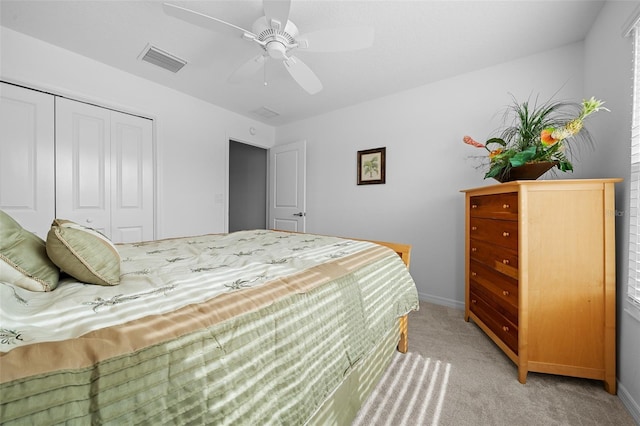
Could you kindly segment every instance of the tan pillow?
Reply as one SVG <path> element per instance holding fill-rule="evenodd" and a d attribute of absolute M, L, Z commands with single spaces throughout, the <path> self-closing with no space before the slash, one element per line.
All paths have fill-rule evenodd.
<path fill-rule="evenodd" d="M 101 285 L 117 285 L 120 281 L 120 257 L 116 248 L 108 238 L 96 230 L 88 228 L 68 220 L 55 219 L 48 233 L 46 244 L 46 251 L 50 259 L 63 271 L 82 282 Z"/>
<path fill-rule="evenodd" d="M 0 210 L 0 281 L 8 282 L 30 291 L 52 291 L 57 287 L 59 278 L 59 268 L 48 258 L 45 247 L 45 242 L 38 236 L 26 230 L 8 214 Z"/>

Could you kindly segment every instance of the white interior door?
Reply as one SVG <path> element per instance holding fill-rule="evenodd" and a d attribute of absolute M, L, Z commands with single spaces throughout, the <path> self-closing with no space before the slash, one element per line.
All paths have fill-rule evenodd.
<path fill-rule="evenodd" d="M 269 228 L 287 231 L 306 232 L 306 140 L 289 144 L 276 146 L 269 150 L 269 173 L 270 177 L 269 194 Z"/>
<path fill-rule="evenodd" d="M 127 114 L 111 111 L 111 183 L 112 193 L 111 236 L 112 240 L 118 242 L 133 242 L 154 240 L 154 188 L 152 126 L 151 120 Z"/>
<path fill-rule="evenodd" d="M 58 218 L 70 220 L 95 229 L 111 238 L 111 186 L 110 171 L 111 163 L 110 110 L 62 98 L 56 98 L 56 214 Z"/>
<path fill-rule="evenodd" d="M 45 239 L 55 215 L 54 168 L 54 99 L 52 95 L 0 82 L 0 208 L 19 222 L 21 226 Z"/>

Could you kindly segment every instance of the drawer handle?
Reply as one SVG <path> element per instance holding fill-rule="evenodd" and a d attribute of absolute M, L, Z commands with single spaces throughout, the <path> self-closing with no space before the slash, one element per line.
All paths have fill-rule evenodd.
<path fill-rule="evenodd" d="M 509 237 L 510 235 L 510 233 L 505 231 L 505 232 L 502 233 L 503 237 Z"/>
<path fill-rule="evenodd" d="M 473 209 L 477 209 L 478 207 L 478 205 L 476 204 L 472 204 L 471 207 Z"/>
<path fill-rule="evenodd" d="M 502 262 L 503 264 L 507 265 L 511 264 L 510 263 L 509 259 L 503 259 Z"/>
<path fill-rule="evenodd" d="M 472 271 L 471 274 L 471 276 L 475 277 L 476 275 L 477 277 L 477 273 Z"/>
<path fill-rule="evenodd" d="M 472 226 L 471 229 L 472 231 L 476 231 L 477 230 L 477 226 Z"/>
<path fill-rule="evenodd" d="M 503 204 L 503 209 L 509 209 L 510 207 L 510 205 L 508 204 Z"/>
<path fill-rule="evenodd" d="M 503 331 L 507 332 L 509 331 L 509 327 L 508 326 L 504 326 L 502 327 Z"/>
<path fill-rule="evenodd" d="M 477 300 L 476 299 L 472 299 L 471 302 L 473 304 L 477 304 Z"/>
<path fill-rule="evenodd" d="M 503 290 L 502 293 L 504 296 L 509 296 L 510 294 L 511 293 L 507 290 Z"/>
<path fill-rule="evenodd" d="M 471 251 L 475 253 L 476 251 L 477 253 L 477 248 L 475 247 L 473 247 L 472 246 Z"/>

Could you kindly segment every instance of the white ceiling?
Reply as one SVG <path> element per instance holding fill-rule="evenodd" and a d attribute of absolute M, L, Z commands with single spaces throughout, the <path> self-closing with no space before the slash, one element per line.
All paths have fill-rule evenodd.
<path fill-rule="evenodd" d="M 293 0 L 289 17 L 298 27 L 301 34 L 323 29 L 348 26 L 372 26 L 376 30 L 373 48 L 353 52 L 327 53 L 295 52 L 322 80 L 324 90 L 311 96 L 292 80 L 281 63 L 271 60 L 266 65 L 266 87 L 262 71 L 244 83 L 229 83 L 227 79 L 237 67 L 260 52 L 258 47 L 248 41 L 196 27 L 164 14 L 161 1 L 16 1 L 0 0 L 0 21 L 3 26 L 34 37 L 266 123 L 277 126 L 482 68 L 582 40 L 605 2 L 592 0 L 482 1 L 452 1 L 416 0 L 358 1 Z M 257 17 L 263 16 L 261 0 L 236 0 L 232 1 L 168 1 L 249 29 Z M 176 74 L 138 60 L 139 55 L 149 43 L 186 60 L 188 64 Z M 263 106 L 281 115 L 264 120 L 253 112 Z"/>

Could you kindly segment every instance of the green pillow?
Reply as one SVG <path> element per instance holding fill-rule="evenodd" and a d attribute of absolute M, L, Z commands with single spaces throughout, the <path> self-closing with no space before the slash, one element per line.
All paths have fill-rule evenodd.
<path fill-rule="evenodd" d="M 46 244 L 46 251 L 50 259 L 63 271 L 80 281 L 86 283 L 111 286 L 120 283 L 120 257 L 116 248 L 108 238 L 96 230 L 88 228 L 68 220 L 55 219 L 48 233 Z"/>
<path fill-rule="evenodd" d="M 59 278 L 59 268 L 48 258 L 45 247 L 45 242 L 38 236 L 26 230 L 8 214 L 0 210 L 0 281 L 8 282 L 30 291 L 52 291 L 57 287 Z"/>

